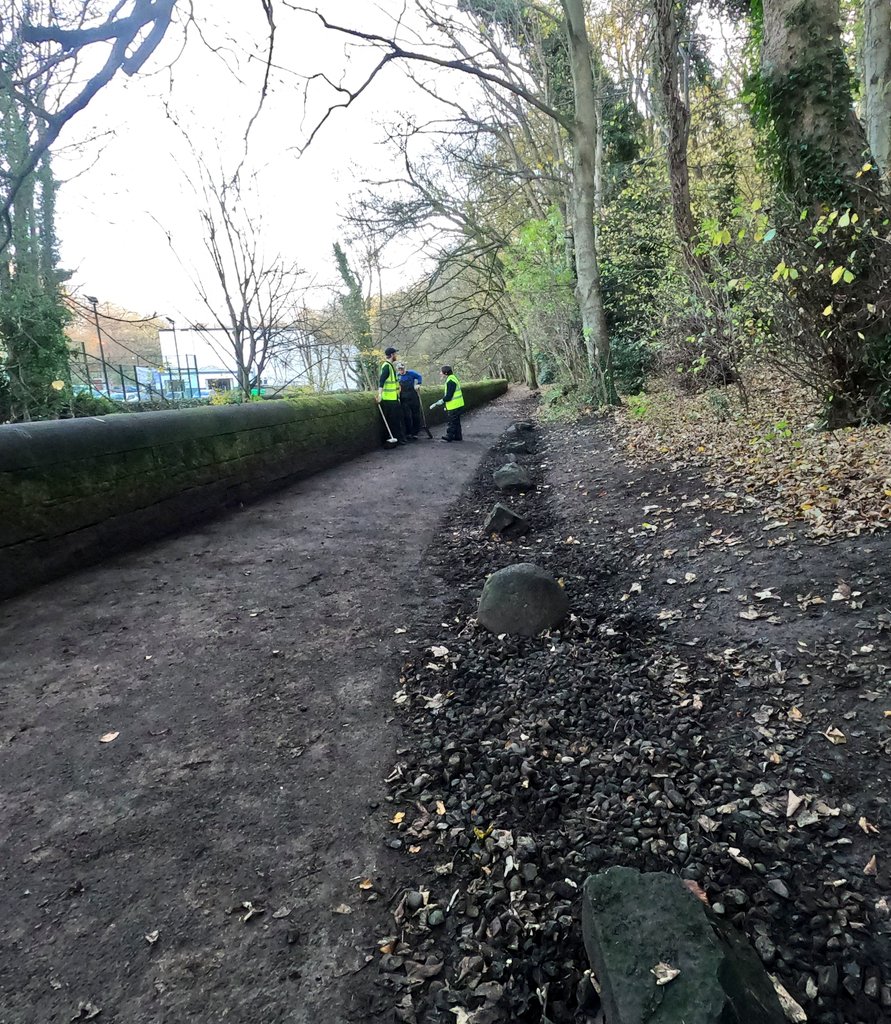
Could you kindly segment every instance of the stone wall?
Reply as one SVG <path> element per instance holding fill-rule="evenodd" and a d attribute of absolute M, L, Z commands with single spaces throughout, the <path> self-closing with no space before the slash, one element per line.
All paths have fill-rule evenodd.
<path fill-rule="evenodd" d="M 347 393 L 269 402 L 0 426 L 0 599 L 212 515 L 222 507 L 247 500 L 382 445 L 383 425 L 370 393 Z M 467 406 L 472 409 L 507 391 L 506 381 L 486 381 L 462 385 Z M 441 396 L 441 389 L 423 388 L 425 407 Z M 430 425 L 444 421 L 442 408 L 426 414 Z"/>

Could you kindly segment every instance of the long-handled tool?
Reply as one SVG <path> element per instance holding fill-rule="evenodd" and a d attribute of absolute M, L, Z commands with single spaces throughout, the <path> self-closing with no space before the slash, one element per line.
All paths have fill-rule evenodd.
<path fill-rule="evenodd" d="M 421 413 L 423 428 L 427 435 L 429 439 L 433 440 L 433 436 L 426 423 L 426 418 L 423 407 L 423 401 L 419 401 L 419 405 Z"/>
<path fill-rule="evenodd" d="M 393 445 L 398 444 L 397 438 L 393 435 L 389 424 L 387 420 L 381 405 L 377 403 L 378 408 L 386 428 L 388 435 L 387 443 Z"/>

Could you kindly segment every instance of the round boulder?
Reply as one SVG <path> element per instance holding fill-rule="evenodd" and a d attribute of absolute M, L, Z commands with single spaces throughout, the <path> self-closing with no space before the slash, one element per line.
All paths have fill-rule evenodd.
<path fill-rule="evenodd" d="M 551 575 L 538 566 L 529 562 L 509 566 L 492 574 L 484 585 L 478 608 L 478 621 L 491 632 L 497 634 L 507 633 L 534 636 L 546 629 L 556 627 L 565 619 L 569 611 L 568 600 L 562 587 Z"/>

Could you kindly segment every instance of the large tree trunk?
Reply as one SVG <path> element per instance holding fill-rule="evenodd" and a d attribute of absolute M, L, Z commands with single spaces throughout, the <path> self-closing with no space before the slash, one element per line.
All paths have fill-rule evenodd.
<path fill-rule="evenodd" d="M 863 53 L 864 88 L 864 110 L 867 137 L 872 154 L 882 175 L 886 191 L 891 191 L 891 5 L 888 0 L 864 0 L 864 30 Z"/>
<path fill-rule="evenodd" d="M 591 49 L 586 26 L 583 0 L 561 0 L 566 18 L 567 39 L 571 65 L 575 106 L 575 122 L 572 135 L 573 147 L 573 177 L 572 218 L 578 300 L 581 312 L 587 355 L 596 398 L 604 405 L 614 404 L 617 400 L 612 371 L 610 344 L 602 298 L 594 228 L 596 183 L 595 156 L 597 122 L 595 90 L 591 62 Z"/>
<path fill-rule="evenodd" d="M 688 146 L 690 123 L 690 110 L 681 93 L 679 77 L 679 42 L 685 14 L 683 5 L 674 0 L 652 0 L 654 61 L 663 108 L 665 124 L 667 157 L 674 224 L 687 266 L 698 276 L 702 276 L 704 268 L 696 254 L 694 242 L 696 230 L 692 209 L 689 179 Z"/>
<path fill-rule="evenodd" d="M 865 133 L 853 109 L 849 70 L 841 41 L 839 0 L 763 0 L 763 37 L 761 65 L 767 111 L 781 150 L 779 156 L 785 190 L 806 204 L 824 202 L 831 205 L 861 205 L 857 174 L 863 164 L 867 147 Z"/>

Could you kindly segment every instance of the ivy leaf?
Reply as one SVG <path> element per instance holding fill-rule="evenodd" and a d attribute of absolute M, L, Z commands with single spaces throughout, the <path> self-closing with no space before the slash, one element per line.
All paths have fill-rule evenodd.
<path fill-rule="evenodd" d="M 835 285 L 840 281 L 845 271 L 844 267 L 839 266 L 833 271 L 831 276 L 832 284 Z"/>
<path fill-rule="evenodd" d="M 850 284 L 854 279 L 854 275 L 850 270 L 845 270 L 843 276 L 844 282 Z"/>
<path fill-rule="evenodd" d="M 851 220 L 850 212 L 846 211 L 838 220 L 838 227 L 843 228 L 850 226 Z"/>

